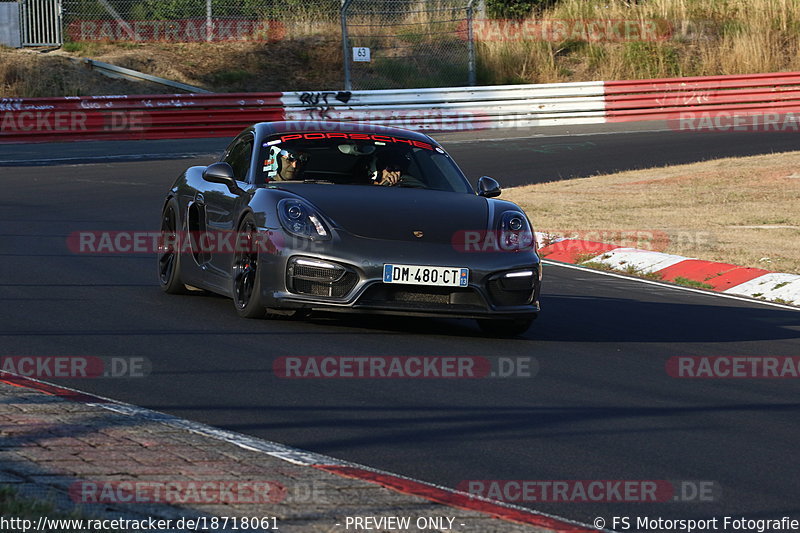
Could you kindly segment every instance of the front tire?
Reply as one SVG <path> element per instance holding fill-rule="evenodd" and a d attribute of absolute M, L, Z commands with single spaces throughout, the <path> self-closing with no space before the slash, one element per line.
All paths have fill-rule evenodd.
<path fill-rule="evenodd" d="M 482 331 L 488 335 L 495 337 L 516 337 L 522 335 L 529 329 L 535 318 L 522 318 L 520 319 L 481 319 L 477 320 L 478 324 Z"/>
<path fill-rule="evenodd" d="M 258 251 L 255 244 L 257 229 L 252 215 L 248 214 L 243 220 L 239 227 L 239 235 L 247 235 L 244 239 L 237 239 L 237 243 L 242 243 L 235 252 L 232 271 L 233 295 L 234 305 L 238 315 L 244 318 L 264 318 L 267 309 L 261 305 L 260 300 L 261 287 Z"/>
<path fill-rule="evenodd" d="M 168 202 L 162 213 L 161 230 L 158 257 L 158 276 L 161 289 L 168 294 L 186 294 L 188 291 L 181 278 L 181 252 L 179 248 L 179 229 L 178 206 L 176 201 L 173 199 Z"/>

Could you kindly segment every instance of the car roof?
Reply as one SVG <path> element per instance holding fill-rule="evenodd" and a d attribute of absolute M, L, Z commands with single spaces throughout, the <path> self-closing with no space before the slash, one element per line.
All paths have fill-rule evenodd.
<path fill-rule="evenodd" d="M 396 136 L 426 142 L 436 145 L 439 144 L 428 135 L 405 129 L 355 122 L 317 121 L 278 121 L 276 122 L 264 122 L 255 124 L 253 128 L 259 136 L 266 136 L 278 133 L 340 132 L 355 133 L 365 133 Z"/>

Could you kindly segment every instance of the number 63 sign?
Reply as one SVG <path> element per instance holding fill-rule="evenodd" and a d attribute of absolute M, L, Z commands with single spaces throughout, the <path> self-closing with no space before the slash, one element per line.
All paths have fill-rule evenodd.
<path fill-rule="evenodd" d="M 371 60 L 370 48 L 366 47 L 353 47 L 353 62 L 370 62 Z"/>

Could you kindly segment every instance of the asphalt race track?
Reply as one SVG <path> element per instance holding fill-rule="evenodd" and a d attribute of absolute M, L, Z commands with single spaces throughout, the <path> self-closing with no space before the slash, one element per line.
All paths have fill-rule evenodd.
<path fill-rule="evenodd" d="M 596 516 L 699 518 L 730 515 L 752 518 L 799 517 L 797 444 L 800 440 L 800 389 L 797 379 L 678 379 L 668 376 L 664 364 L 673 356 L 800 356 L 800 312 L 556 265 L 546 265 L 542 315 L 523 339 L 485 339 L 471 321 L 325 315 L 309 321 L 251 321 L 237 318 L 230 300 L 201 293 L 179 296 L 163 295 L 156 284 L 154 256 L 131 254 L 96 256 L 70 253 L 65 242 L 71 232 L 87 230 L 157 230 L 163 193 L 183 167 L 210 158 L 152 160 L 100 162 L 86 165 L 4 166 L 0 243 L 0 350 L 3 355 L 145 356 L 153 366 L 149 377 L 124 379 L 52 380 L 90 392 L 262 438 L 453 487 L 466 480 L 658 480 L 714 482 L 714 501 L 627 503 L 574 503 L 517 502 L 528 507 L 589 523 Z M 667 132 L 524 139 L 447 146 L 471 178 L 489 173 L 508 185 L 531 181 L 727 155 L 796 149 L 794 134 L 720 134 L 703 142 Z M 273 376 L 272 361 L 285 355 L 461 355 L 534 359 L 539 369 L 535 377 L 498 379 L 286 380 Z M 15 157 L 12 145 L 0 148 L 0 161 Z M 54 158 L 66 150 L 54 148 L 46 153 Z M 172 143 L 177 151 L 192 143 Z"/>

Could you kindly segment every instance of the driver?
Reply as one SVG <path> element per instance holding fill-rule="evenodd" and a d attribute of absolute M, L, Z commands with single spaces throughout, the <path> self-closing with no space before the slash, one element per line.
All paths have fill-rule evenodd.
<path fill-rule="evenodd" d="M 308 155 L 291 148 L 281 148 L 275 146 L 270 149 L 270 159 L 266 162 L 267 180 L 287 181 L 300 179 L 305 166 L 308 161 Z"/>
<path fill-rule="evenodd" d="M 389 186 L 397 186 L 424 187 L 424 184 L 411 175 L 407 174 L 407 170 L 410 164 L 410 160 L 404 155 L 392 152 L 386 152 L 378 156 L 375 165 L 376 171 L 372 179 L 374 185 Z"/>

